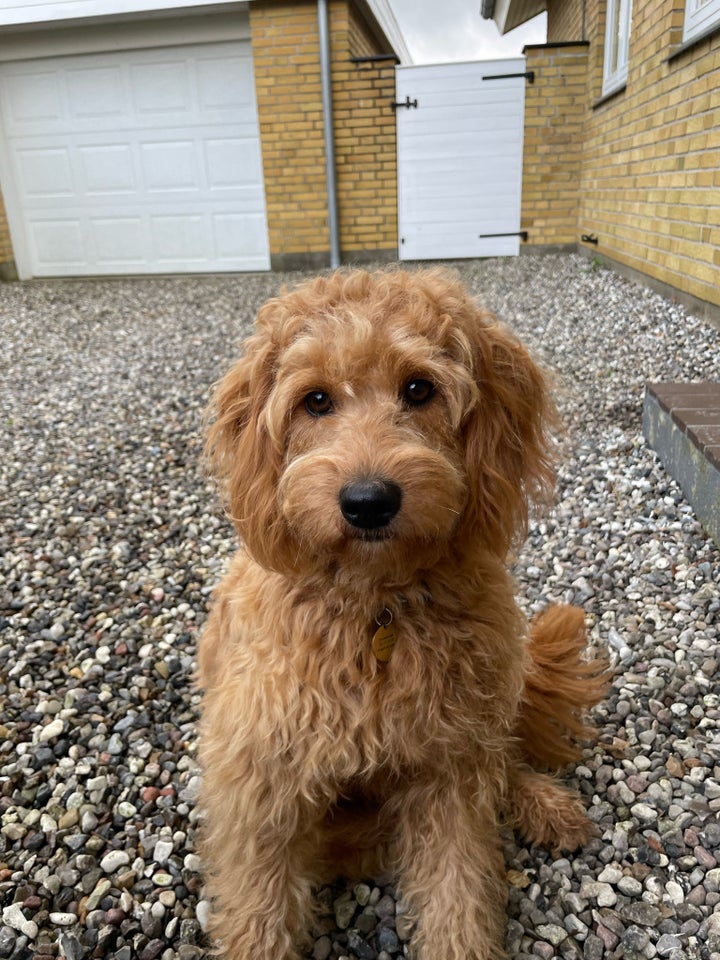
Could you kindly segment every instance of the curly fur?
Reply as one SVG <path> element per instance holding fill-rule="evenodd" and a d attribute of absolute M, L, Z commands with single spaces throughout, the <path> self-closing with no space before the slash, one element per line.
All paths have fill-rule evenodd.
<path fill-rule="evenodd" d="M 583 615 L 561 606 L 536 622 L 529 636 L 506 567 L 508 550 L 526 528 L 529 504 L 548 495 L 553 479 L 549 431 L 556 418 L 543 375 L 519 341 L 472 301 L 455 276 L 442 271 L 367 273 L 358 269 L 312 280 L 264 305 L 242 356 L 216 388 L 206 449 L 243 544 L 217 591 L 199 655 L 199 683 L 204 690 L 201 747 L 205 825 L 202 846 L 213 910 L 212 931 L 231 960 L 297 960 L 311 918 L 313 885 L 341 871 L 388 871 L 395 875 L 417 926 L 412 945 L 419 960 L 477 960 L 502 954 L 505 890 L 498 827 L 505 816 L 527 837 L 556 847 L 577 847 L 588 835 L 589 825 L 579 799 L 533 766 L 554 766 L 573 755 L 575 738 L 584 733 L 580 712 L 602 694 L 602 663 L 583 664 Z M 398 515 L 372 536 L 346 522 L 337 503 L 344 485 L 359 478 L 392 480 L 402 491 Z M 376 619 L 390 610 L 399 636 L 389 662 L 379 662 L 370 648 Z M 428 402 L 414 407 L 402 399 L 405 386 L 414 377 L 430 381 L 436 389 Z M 310 416 L 303 398 L 321 389 L 333 399 L 328 416 Z"/>

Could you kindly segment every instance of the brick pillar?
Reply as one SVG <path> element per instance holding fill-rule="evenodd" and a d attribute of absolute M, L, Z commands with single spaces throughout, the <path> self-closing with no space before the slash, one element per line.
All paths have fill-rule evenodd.
<path fill-rule="evenodd" d="M 14 253 L 3 199 L 0 194 L 0 280 L 17 280 L 17 270 L 14 258 Z"/>
<path fill-rule="evenodd" d="M 391 105 L 395 97 L 395 60 L 380 60 L 364 63 L 352 63 L 351 56 L 370 56 L 384 52 L 353 5 L 333 5 L 333 23 L 338 29 L 333 38 L 335 42 L 332 61 L 337 180 L 342 252 L 347 260 L 397 259 L 397 176 L 396 117 Z M 340 27 L 344 32 L 347 42 L 341 42 Z"/>
<path fill-rule="evenodd" d="M 273 268 L 325 266 L 329 260 L 329 242 L 317 12 L 315 2 L 280 2 L 270 1 L 249 3 L 249 12 L 262 152 L 271 261 Z"/>
<path fill-rule="evenodd" d="M 326 266 L 330 260 L 317 11 L 316 0 L 265 0 L 251 3 L 249 9 L 264 175 L 271 260 L 274 269 Z M 346 260 L 389 259 L 397 256 L 397 179 L 394 113 L 389 105 L 394 98 L 394 63 L 390 61 L 356 64 L 350 58 L 388 52 L 385 44 L 375 36 L 352 0 L 333 0 L 329 5 L 334 130 L 341 252 Z"/>
<path fill-rule="evenodd" d="M 526 69 L 534 72 L 534 83 L 526 86 L 523 174 L 521 219 L 522 229 L 528 231 L 528 245 L 552 246 L 574 244 L 578 241 L 579 192 L 583 154 L 584 125 L 586 112 L 588 44 L 580 42 L 566 45 L 534 45 L 526 47 Z"/>

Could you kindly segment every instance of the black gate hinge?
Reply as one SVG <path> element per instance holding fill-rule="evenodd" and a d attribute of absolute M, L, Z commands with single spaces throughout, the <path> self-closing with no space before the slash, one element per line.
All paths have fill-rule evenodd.
<path fill-rule="evenodd" d="M 512 78 L 525 78 L 530 84 L 534 84 L 535 73 L 531 70 L 523 73 L 513 73 L 498 75 L 487 75 L 482 77 L 482 81 L 492 80 L 496 80 Z"/>
<path fill-rule="evenodd" d="M 397 102 L 395 101 L 391 102 L 391 106 L 393 109 L 402 108 L 418 108 L 418 103 L 417 98 L 411 101 L 408 94 L 406 96 L 405 101 Z"/>
<path fill-rule="evenodd" d="M 508 237 L 519 236 L 526 243 L 528 239 L 528 231 L 523 230 L 523 231 L 504 233 L 484 234 L 478 235 L 478 238 L 493 238 Z"/>

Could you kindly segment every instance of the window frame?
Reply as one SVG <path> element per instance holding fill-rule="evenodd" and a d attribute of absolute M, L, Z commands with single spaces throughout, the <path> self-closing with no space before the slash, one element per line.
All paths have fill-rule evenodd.
<path fill-rule="evenodd" d="M 632 13 L 632 0 L 607 0 L 606 11 L 602 95 L 607 96 L 623 88 L 627 83 Z M 612 60 L 616 60 L 616 67 L 611 69 Z M 611 28 L 616 22 L 617 32 Z M 711 2 L 720 2 L 720 0 L 711 0 Z"/>
<path fill-rule="evenodd" d="M 720 26 L 720 0 L 708 0 L 704 3 L 699 0 L 686 0 L 683 33 L 683 43 L 692 41 Z"/>

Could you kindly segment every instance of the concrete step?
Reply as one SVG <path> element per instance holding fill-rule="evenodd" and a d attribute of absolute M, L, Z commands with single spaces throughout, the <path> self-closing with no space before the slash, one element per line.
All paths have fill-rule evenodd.
<path fill-rule="evenodd" d="M 643 432 L 648 442 L 658 455 L 667 471 L 678 483 L 706 531 L 720 546 L 720 383 L 647 383 L 643 410 Z"/>

